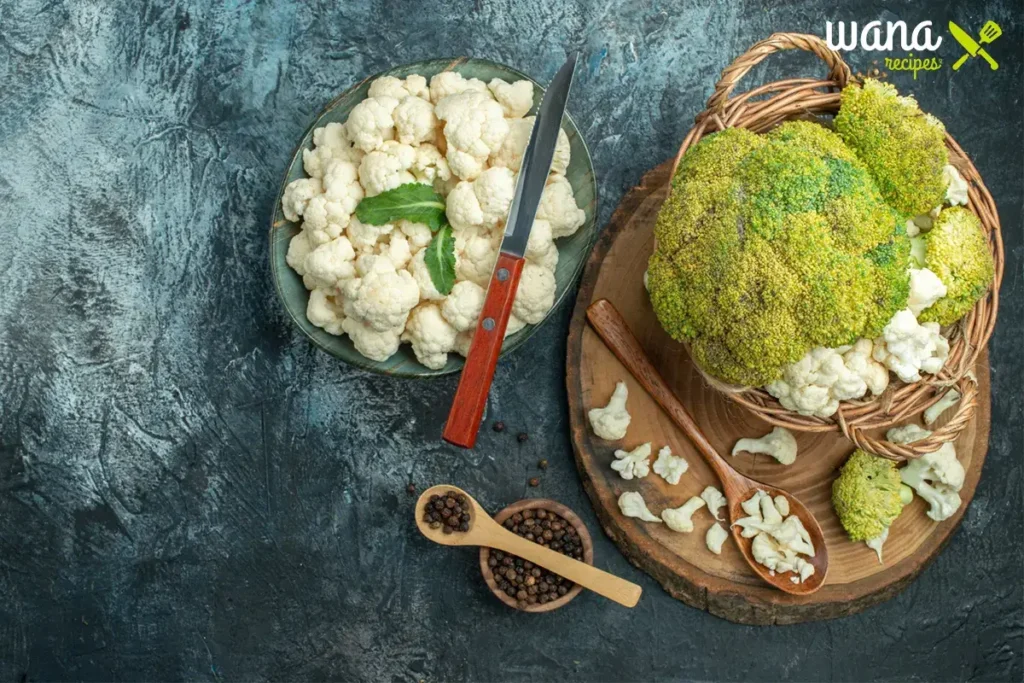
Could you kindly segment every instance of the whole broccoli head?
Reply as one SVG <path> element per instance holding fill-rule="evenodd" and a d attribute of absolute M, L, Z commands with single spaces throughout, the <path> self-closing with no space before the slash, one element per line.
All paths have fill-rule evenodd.
<path fill-rule="evenodd" d="M 921 245 L 921 249 L 915 249 L 918 253 L 923 252 L 924 265 L 935 273 L 947 288 L 947 294 L 918 315 L 921 322 L 935 321 L 942 325 L 951 324 L 964 316 L 987 291 L 994 278 L 994 260 L 979 219 L 973 212 L 960 207 L 945 208 L 935 221 L 930 231 L 915 239 L 915 243 Z"/>
<path fill-rule="evenodd" d="M 878 537 L 899 515 L 903 506 L 901 495 L 901 478 L 894 462 L 868 453 L 858 448 L 850 457 L 841 469 L 839 478 L 832 485 L 832 504 L 851 541 L 864 541 Z"/>
<path fill-rule="evenodd" d="M 906 268 L 911 247 L 896 213 L 884 201 L 866 168 L 836 134 L 814 122 L 787 122 L 763 136 L 741 129 L 728 129 L 705 138 L 685 155 L 673 180 L 671 193 L 660 211 L 655 230 L 658 245 L 648 264 L 648 289 L 659 322 L 673 338 L 690 343 L 695 361 L 711 374 L 733 383 L 761 386 L 781 377 L 783 368 L 816 346 L 835 347 L 879 334 L 892 315 L 906 305 L 909 283 Z"/>
<path fill-rule="evenodd" d="M 924 214 L 943 203 L 947 184 L 942 175 L 943 168 L 949 161 L 944 138 L 945 128 L 938 119 L 921 111 L 913 97 L 899 96 L 895 86 L 867 78 L 862 86 L 851 84 L 842 90 L 839 114 L 835 118 L 835 130 L 866 164 L 886 201 L 905 217 Z"/>

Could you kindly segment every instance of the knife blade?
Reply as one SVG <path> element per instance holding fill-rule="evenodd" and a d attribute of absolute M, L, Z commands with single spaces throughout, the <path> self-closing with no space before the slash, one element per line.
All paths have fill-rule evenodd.
<path fill-rule="evenodd" d="M 974 57 L 981 46 L 970 35 L 953 21 L 949 21 L 948 28 L 953 36 L 957 41 L 962 46 Z"/>
<path fill-rule="evenodd" d="M 442 436 L 448 442 L 468 449 L 474 446 L 524 265 L 526 247 L 551 166 L 578 57 L 573 53 L 560 68 L 544 93 L 523 158 L 497 259 L 490 278 L 484 303 Z"/>

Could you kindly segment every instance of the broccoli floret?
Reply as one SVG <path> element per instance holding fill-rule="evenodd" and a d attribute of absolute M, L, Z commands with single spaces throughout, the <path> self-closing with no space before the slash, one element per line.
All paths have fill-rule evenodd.
<path fill-rule="evenodd" d="M 938 119 L 921 111 L 913 97 L 901 97 L 894 86 L 867 78 L 862 87 L 852 83 L 842 90 L 840 108 L 835 120 L 835 128 L 845 142 L 867 166 L 887 202 L 905 217 L 924 214 L 943 203 L 947 183 L 943 179 L 942 170 L 949 160 L 944 138 L 945 128 Z"/>
<path fill-rule="evenodd" d="M 868 453 L 858 448 L 850 457 L 841 469 L 839 478 L 832 485 L 832 503 L 843 527 L 852 541 L 866 541 L 877 537 L 892 524 L 902 510 L 904 504 L 901 497 L 901 478 L 894 462 Z"/>
<path fill-rule="evenodd" d="M 783 368 L 817 346 L 834 347 L 877 335 L 895 312 L 902 309 L 907 301 L 909 244 L 896 213 L 885 202 L 863 163 L 829 130 L 813 122 L 787 122 L 763 137 L 742 129 L 728 129 L 705 138 L 684 155 L 656 224 L 657 247 L 649 262 L 648 285 L 653 307 L 663 327 L 673 338 L 690 344 L 695 361 L 709 373 L 731 383 L 761 386 L 781 377 Z"/>
<path fill-rule="evenodd" d="M 952 324 L 964 316 L 987 291 L 994 278 L 994 260 L 979 219 L 973 212 L 960 207 L 945 208 L 935 221 L 931 230 L 919 238 L 924 247 L 924 265 L 934 272 L 948 289 L 946 295 L 918 315 L 921 322 L 935 321 L 942 325 Z"/>

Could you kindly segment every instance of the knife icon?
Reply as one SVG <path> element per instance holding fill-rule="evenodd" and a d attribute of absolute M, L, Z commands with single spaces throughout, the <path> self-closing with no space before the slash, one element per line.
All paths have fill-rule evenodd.
<path fill-rule="evenodd" d="M 464 448 L 472 448 L 475 443 L 525 260 L 524 254 L 535 216 L 549 173 L 577 61 L 575 52 L 560 68 L 544 93 L 524 155 L 499 254 L 490 278 L 485 300 L 442 436 L 446 441 Z"/>
<path fill-rule="evenodd" d="M 967 51 L 953 66 L 954 71 L 959 69 L 970 56 L 981 56 L 986 60 L 992 70 L 998 69 L 998 63 L 967 32 L 951 20 L 948 25 L 950 31 L 953 36 Z M 983 27 L 980 34 L 980 43 L 991 43 L 1002 34 L 1001 28 L 995 22 L 989 21 Z"/>

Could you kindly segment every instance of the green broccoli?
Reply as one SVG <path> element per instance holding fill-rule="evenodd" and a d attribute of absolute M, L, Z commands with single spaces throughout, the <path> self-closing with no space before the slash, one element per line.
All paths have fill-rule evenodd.
<path fill-rule="evenodd" d="M 945 128 L 938 119 L 921 111 L 913 97 L 900 97 L 894 86 L 867 78 L 862 87 L 852 83 L 842 90 L 840 108 L 835 120 L 835 129 L 846 143 L 867 166 L 887 202 L 906 218 L 925 213 L 942 204 L 947 186 L 942 174 L 943 167 L 948 163 L 948 153 L 944 140 Z"/>
<path fill-rule="evenodd" d="M 994 278 L 994 264 L 993 257 L 978 217 L 969 210 L 959 207 L 943 209 L 935 221 L 931 230 L 917 238 L 923 248 L 923 265 L 935 273 L 947 288 L 947 294 L 922 312 L 918 317 L 921 322 L 935 321 L 942 325 L 952 324 L 964 316 L 987 291 Z"/>
<path fill-rule="evenodd" d="M 884 201 L 867 168 L 835 134 L 815 122 L 787 122 L 763 136 L 741 129 L 729 129 L 706 137 L 686 153 L 672 182 L 672 192 L 660 211 L 655 228 L 657 247 L 649 262 L 648 285 L 653 307 L 663 327 L 673 338 L 689 343 L 696 362 L 711 374 L 731 383 L 761 386 L 781 377 L 783 368 L 817 346 L 833 347 L 852 343 L 859 337 L 874 337 L 907 302 L 909 243 L 897 214 Z"/>
<path fill-rule="evenodd" d="M 839 478 L 832 485 L 832 503 L 843 527 L 852 541 L 865 541 L 878 537 L 899 515 L 904 505 L 901 478 L 894 462 L 868 453 L 858 448 L 850 457 L 841 469 Z"/>

